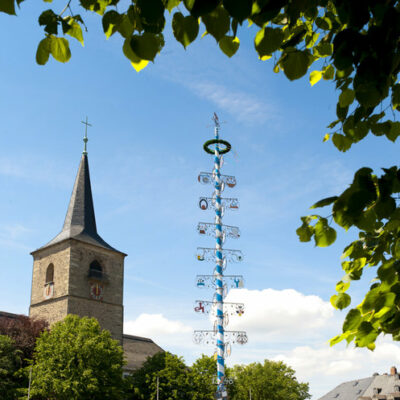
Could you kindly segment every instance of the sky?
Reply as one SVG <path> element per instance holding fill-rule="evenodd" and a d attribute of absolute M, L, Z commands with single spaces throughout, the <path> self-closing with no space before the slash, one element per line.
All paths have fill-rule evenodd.
<path fill-rule="evenodd" d="M 109 244 L 126 253 L 124 293 L 124 333 L 150 337 L 164 349 L 182 356 L 189 365 L 202 354 L 213 354 L 214 347 L 193 344 L 193 329 L 212 329 L 212 322 L 193 311 L 195 299 L 212 300 L 212 290 L 195 288 L 195 275 L 212 273 L 213 265 L 195 259 L 196 247 L 214 247 L 213 238 L 198 236 L 196 229 L 198 221 L 213 222 L 213 212 L 198 209 L 198 196 L 211 196 L 213 187 L 199 184 L 197 178 L 200 171 L 212 171 L 213 160 L 202 149 L 203 142 L 213 138 L 212 114 L 216 111 L 221 121 L 221 137 L 232 143 L 232 150 L 225 158 L 222 173 L 237 176 L 237 186 L 224 192 L 225 197 L 238 197 L 240 204 L 239 211 L 225 213 L 223 223 L 241 228 L 240 240 L 227 239 L 225 247 L 243 250 L 243 263 L 228 264 L 226 273 L 244 275 L 246 288 L 229 292 L 226 301 L 244 302 L 246 309 L 242 318 L 231 318 L 229 330 L 246 330 L 250 342 L 244 346 L 234 345 L 227 364 L 261 362 L 265 359 L 282 360 L 295 369 L 297 378 L 310 384 L 310 392 L 315 400 L 344 381 L 388 372 L 391 365 L 400 365 L 400 347 L 387 338 L 379 339 L 375 352 L 341 345 L 329 348 L 328 340 L 340 332 L 345 313 L 333 310 L 328 301 L 341 277 L 340 255 L 346 244 L 355 239 L 356 232 L 339 230 L 338 240 L 329 248 L 317 248 L 311 243 L 300 243 L 295 232 L 301 216 L 310 213 L 309 207 L 319 199 L 341 193 L 351 181 L 355 171 L 365 165 L 378 170 L 397 164 L 399 146 L 381 137 L 368 137 L 346 153 L 340 153 L 331 142 L 321 142 L 329 123 L 335 119 L 337 93 L 332 82 L 320 82 L 311 88 L 307 77 L 294 82 L 272 71 L 273 62 L 258 60 L 252 41 L 257 28 L 244 26 L 239 29 L 241 45 L 237 54 L 230 60 L 221 52 L 212 37 L 200 38 L 185 51 L 166 29 L 166 46 L 153 63 L 138 74 L 122 54 L 122 39 L 116 35 L 107 41 L 102 31 L 100 17 L 82 12 L 88 28 L 84 47 L 71 39 L 72 60 L 65 65 L 52 60 L 44 67 L 35 64 L 36 46 L 44 35 L 36 20 L 44 5 L 31 0 L 23 2 L 17 17 L 0 14 L 3 33 L 0 49 L 1 92 L 0 177 L 0 310 L 28 314 L 32 268 L 31 252 L 51 240 L 61 230 L 82 151 L 84 127 L 80 122 L 88 116 L 90 122 L 88 152 L 98 232 Z M 353 306 L 359 303 L 374 274 L 371 269 L 362 282 L 356 282 L 350 290 Z M 55 11 L 64 8 L 61 1 L 53 1 Z"/>

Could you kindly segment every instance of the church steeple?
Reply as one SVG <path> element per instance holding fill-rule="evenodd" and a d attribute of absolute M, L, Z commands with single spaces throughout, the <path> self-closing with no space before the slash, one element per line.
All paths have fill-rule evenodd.
<path fill-rule="evenodd" d="M 84 148 L 75 182 L 69 204 L 62 231 L 53 239 L 42 248 L 47 247 L 68 239 L 74 239 L 115 251 L 119 251 L 112 247 L 101 238 L 97 232 L 89 170 L 87 151 L 87 130 L 85 130 L 84 144 Z M 86 119 L 86 129 L 89 124 Z"/>

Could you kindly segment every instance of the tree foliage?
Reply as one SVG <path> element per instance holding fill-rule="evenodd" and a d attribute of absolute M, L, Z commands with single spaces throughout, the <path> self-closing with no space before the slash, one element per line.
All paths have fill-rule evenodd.
<path fill-rule="evenodd" d="M 157 377 L 159 385 L 159 395 L 161 399 L 178 400 L 192 400 L 192 392 L 189 380 L 189 371 L 182 359 L 182 358 L 167 352 L 160 352 L 148 358 L 141 368 L 132 374 L 131 379 L 132 383 L 131 394 L 131 399 L 138 400 L 155 400 L 157 392 Z"/>
<path fill-rule="evenodd" d="M 45 36 L 38 46 L 36 58 L 38 64 L 45 65 L 50 56 L 61 62 L 67 62 L 71 56 L 68 37 L 76 38 L 83 46 L 86 26 L 80 14 L 73 13 L 77 8 L 99 14 L 106 38 L 118 33 L 123 40 L 122 51 L 136 70 L 142 69 L 160 53 L 165 43 L 163 34 L 167 19 L 171 22 L 174 37 L 185 48 L 202 34 L 213 37 L 223 53 L 231 57 L 238 51 L 240 44 L 240 33 L 246 23 L 254 33 L 254 47 L 260 60 L 274 59 L 274 72 L 282 70 L 289 80 L 301 79 L 311 67 L 310 82 L 313 86 L 321 79 L 334 81 L 338 90 L 337 117 L 329 126 L 330 132 L 324 139 L 331 137 L 334 145 L 341 151 L 346 151 L 370 132 L 377 136 L 384 135 L 393 142 L 400 134 L 400 123 L 385 117 L 389 110 L 400 110 L 400 84 L 396 82 L 400 66 L 399 38 L 400 30 L 400 3 L 394 0 L 275 0 L 135 0 L 123 3 L 119 0 L 66 0 L 65 7 L 61 10 L 46 9 L 39 15 L 38 22 L 43 27 Z M 0 5 L 0 11 L 13 15 L 23 0 L 3 0 Z M 385 108 L 374 112 L 378 105 L 385 103 Z M 46 5 L 52 0 L 43 0 Z"/>
<path fill-rule="evenodd" d="M 12 339 L 5 335 L 0 335 L 0 398 L 3 400 L 13 400 L 18 398 L 18 382 L 17 373 L 21 366 L 21 351 L 17 350 Z"/>
<path fill-rule="evenodd" d="M 349 343 L 353 341 L 359 347 L 375 348 L 375 340 L 381 333 L 391 335 L 394 340 L 400 340 L 400 313 L 398 305 L 400 301 L 400 209 L 397 204 L 398 196 L 400 192 L 400 171 L 396 166 L 388 169 L 383 169 L 383 175 L 376 176 L 370 168 L 363 168 L 357 171 L 351 185 L 342 194 L 319 201 L 312 208 L 330 206 L 332 217 L 336 224 L 347 230 L 353 226 L 359 229 L 359 238 L 345 248 L 342 257 L 342 268 L 345 274 L 336 286 L 337 293 L 331 297 L 331 304 L 338 309 L 343 309 L 349 306 L 352 298 L 346 293 L 352 281 L 361 279 L 364 269 L 368 267 L 377 267 L 377 275 L 374 281 L 362 302 L 348 312 L 343 325 L 343 333 L 333 338 L 330 344 L 335 344 L 345 339 Z M 322 217 L 317 214 L 302 218 L 304 224 L 296 231 L 302 241 L 310 241 L 313 236 L 318 246 L 317 235 L 323 237 L 326 243 L 331 242 L 325 233 L 334 229 L 327 226 L 323 232 L 317 226 Z M 313 225 L 314 220 L 318 223 Z"/>
<path fill-rule="evenodd" d="M 106 330 L 102 330 L 96 319 L 84 317 L 80 318 L 74 315 L 68 315 L 65 319 L 52 325 L 51 331 L 46 331 L 38 338 L 34 356 L 31 391 L 33 396 L 63 400 L 79 399 L 80 400 L 100 398 L 114 400 L 124 398 L 124 384 L 122 376 L 123 356 L 123 351 L 117 340 L 112 339 L 110 333 Z"/>
<path fill-rule="evenodd" d="M 217 367 L 214 357 L 210 357 L 203 354 L 200 358 L 195 361 L 190 369 L 189 380 L 192 387 L 193 394 L 192 395 L 192 400 L 211 400 L 215 399 Z M 229 370 L 226 371 L 226 376 L 229 376 Z"/>
<path fill-rule="evenodd" d="M 256 399 L 283 400 L 304 400 L 310 398 L 308 383 L 299 383 L 295 376 L 295 371 L 282 362 L 278 362 L 265 360 L 263 364 L 259 363 L 253 363 L 246 366 L 240 365 L 235 365 L 232 369 L 230 373 L 234 383 L 229 387 L 230 395 L 230 399 L 234 400 L 249 399 L 249 390 L 251 390 L 251 398 Z"/>
<path fill-rule="evenodd" d="M 167 19 L 171 22 L 174 37 L 185 48 L 200 36 L 212 36 L 223 53 L 231 58 L 240 48 L 240 36 L 246 24 L 254 34 L 254 47 L 259 60 L 273 60 L 273 72 L 282 71 L 289 80 L 296 80 L 309 73 L 310 84 L 314 85 L 321 80 L 332 81 L 337 89 L 336 117 L 328 126 L 329 132 L 324 135 L 323 141 L 331 140 L 338 150 L 344 152 L 371 133 L 395 142 L 400 134 L 400 122 L 396 120 L 400 107 L 400 84 L 398 78 L 400 67 L 400 2 L 396 0 L 135 0 L 123 3 L 118 0 L 66 0 L 66 6 L 60 11 L 44 10 L 39 17 L 39 24 L 43 26 L 45 37 L 39 44 L 36 59 L 40 65 L 46 64 L 51 54 L 57 61 L 66 62 L 71 56 L 68 37 L 73 37 L 83 44 L 84 19 L 71 11 L 77 8 L 99 14 L 106 38 L 119 34 L 123 40 L 122 51 L 137 71 L 142 69 L 160 53 L 165 44 L 163 34 Z M 342 266 L 346 276 L 336 285 L 337 294 L 331 297 L 332 305 L 340 310 L 350 305 L 351 299 L 347 292 L 351 281 L 360 279 L 365 266 L 377 268 L 377 278 L 361 304 L 350 310 L 344 322 L 343 333 L 332 340 L 332 345 L 344 339 L 361 347 L 374 348 L 376 339 L 381 332 L 391 334 L 394 340 L 400 340 L 399 287 L 400 233 L 399 229 L 400 209 L 396 203 L 400 175 L 396 167 L 384 169 L 380 177 L 367 168 L 362 168 L 355 174 L 353 182 L 342 194 L 319 201 L 314 207 L 332 207 L 328 216 L 310 215 L 302 218 L 302 225 L 297 231 L 301 241 L 306 242 L 313 238 L 317 246 L 326 247 L 336 241 L 336 231 L 330 224 L 330 217 L 341 227 L 347 230 L 352 226 L 360 230 L 359 239 L 345 248 Z M 3 0 L 0 4 L 1 11 L 12 15 L 23 0 Z"/>
<path fill-rule="evenodd" d="M 13 341 L 14 347 L 21 352 L 22 363 L 23 367 L 27 365 L 28 361 L 32 359 L 36 340 L 44 330 L 48 329 L 48 324 L 45 320 L 33 319 L 23 315 L 19 315 L 15 318 L 0 318 L 0 335 L 8 335 Z"/>

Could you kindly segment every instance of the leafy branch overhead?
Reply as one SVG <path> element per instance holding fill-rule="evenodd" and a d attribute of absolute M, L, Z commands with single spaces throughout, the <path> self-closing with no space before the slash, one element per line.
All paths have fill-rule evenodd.
<path fill-rule="evenodd" d="M 337 293 L 331 297 L 331 304 L 338 309 L 344 309 L 350 305 L 351 297 L 346 293 L 352 281 L 361 279 L 365 268 L 370 267 L 377 267 L 377 275 L 363 301 L 348 312 L 343 325 L 343 333 L 333 338 L 331 344 L 345 340 L 349 343 L 354 341 L 357 347 L 375 348 L 375 340 L 381 333 L 392 335 L 393 340 L 400 340 L 400 210 L 397 206 L 400 190 L 400 169 L 396 167 L 383 169 L 384 173 L 378 178 L 370 168 L 363 168 L 356 172 L 353 182 L 341 195 L 319 201 L 311 208 L 330 207 L 332 217 L 335 223 L 346 230 L 355 227 L 359 229 L 359 238 L 346 247 L 342 255 L 342 268 L 345 274 L 336 286 Z M 302 218 L 302 225 L 296 230 L 301 241 L 306 242 L 314 238 L 316 246 L 328 246 L 335 240 L 336 234 L 335 230 L 327 224 L 327 219 L 317 215 L 313 215 Z"/>
<path fill-rule="evenodd" d="M 378 136 L 384 135 L 393 142 L 400 134 L 400 125 L 391 114 L 387 120 L 385 114 L 400 110 L 400 84 L 396 82 L 400 64 L 399 44 L 400 22 L 400 6 L 397 0 L 275 0 L 132 0 L 123 11 L 120 0 L 67 0 L 64 9 L 59 12 L 47 9 L 39 17 L 39 24 L 44 27 L 45 37 L 39 44 L 36 57 L 37 63 L 44 66 L 51 55 L 59 62 L 67 62 L 71 56 L 68 36 L 75 38 L 83 45 L 83 34 L 84 22 L 79 14 L 74 14 L 72 10 L 78 8 L 98 14 L 107 38 L 117 33 L 123 38 L 123 53 L 138 72 L 161 53 L 165 43 L 163 34 L 166 24 L 166 20 L 170 21 L 175 38 L 185 48 L 202 34 L 213 37 L 224 54 L 231 58 L 240 48 L 240 30 L 249 29 L 254 33 L 254 47 L 260 60 L 273 59 L 275 72 L 283 71 L 289 80 L 299 79 L 312 69 L 309 75 L 311 86 L 322 80 L 334 80 L 339 93 L 336 110 L 337 118 L 328 127 L 331 131 L 324 136 L 324 141 L 331 138 L 334 145 L 341 151 L 346 151 L 370 132 Z M 0 11 L 13 15 L 24 0 L 1 0 Z M 45 4 L 53 0 L 44 0 Z M 380 105 L 379 112 L 374 111 Z"/>
<path fill-rule="evenodd" d="M 400 107 L 400 85 L 398 78 L 400 67 L 400 2 L 396 0 L 143 0 L 124 2 L 117 0 L 65 0 L 66 4 L 61 11 L 45 10 L 39 17 L 39 23 L 44 29 L 45 38 L 38 45 L 36 59 L 38 64 L 46 64 L 50 56 L 61 62 L 67 62 L 71 56 L 69 37 L 76 38 L 83 46 L 83 29 L 87 29 L 80 15 L 73 12 L 76 8 L 99 14 L 106 38 L 119 34 L 122 38 L 122 51 L 138 72 L 159 55 L 165 44 L 163 33 L 167 22 L 171 24 L 174 37 L 185 49 L 199 37 L 211 36 L 224 54 L 231 58 L 240 48 L 240 35 L 245 28 L 254 34 L 254 49 L 261 63 L 271 59 L 273 72 L 282 71 L 291 82 L 308 74 L 311 86 L 322 80 L 333 81 L 337 90 L 336 118 L 328 127 L 330 131 L 324 135 L 323 141 L 331 140 L 338 150 L 345 151 L 371 133 L 376 136 L 383 136 L 394 142 L 400 134 L 400 123 L 396 120 Z M 359 230 L 359 238 L 344 250 L 342 268 L 346 274 L 336 286 L 337 293 L 331 299 L 332 305 L 340 310 L 350 305 L 351 299 L 347 292 L 352 281 L 361 279 L 364 267 L 377 267 L 377 278 L 362 303 L 348 312 L 343 327 L 343 333 L 331 340 L 332 345 L 344 339 L 361 347 L 374 348 L 376 339 L 380 333 L 391 334 L 394 340 L 400 340 L 400 209 L 396 203 L 400 187 L 400 171 L 393 166 L 378 177 L 368 168 L 361 168 L 355 175 L 353 183 L 340 195 L 321 200 L 312 208 L 331 207 L 330 216 L 310 215 L 302 218 L 302 224 L 297 232 L 301 241 L 307 242 L 314 238 L 316 246 L 330 246 L 336 239 L 336 231 L 331 225 L 332 220 L 347 231 L 352 226 Z M 13 15 L 24 0 L 0 0 L 0 11 Z"/>

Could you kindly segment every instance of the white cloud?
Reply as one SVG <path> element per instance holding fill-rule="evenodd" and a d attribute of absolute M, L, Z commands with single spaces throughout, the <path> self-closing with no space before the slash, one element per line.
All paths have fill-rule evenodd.
<path fill-rule="evenodd" d="M 320 335 L 319 330 L 327 325 L 333 314 L 333 310 L 329 303 L 324 301 L 320 297 L 313 295 L 305 295 L 293 289 L 277 290 L 272 289 L 256 290 L 240 289 L 242 290 L 232 290 L 228 295 L 226 301 L 231 302 L 241 302 L 245 304 L 245 312 L 243 316 L 233 318 L 228 329 L 237 330 L 245 330 L 248 332 L 249 340 L 260 342 L 273 340 L 276 341 L 297 341 L 301 338 Z"/>
<path fill-rule="evenodd" d="M 400 366 L 400 347 L 387 338 L 377 340 L 377 349 L 373 352 L 363 348 L 345 347 L 344 343 L 329 348 L 328 339 L 339 332 L 342 315 L 339 319 L 329 303 L 314 295 L 306 295 L 293 289 L 277 290 L 272 289 L 258 290 L 239 289 L 231 291 L 226 298 L 227 302 L 245 302 L 245 314 L 241 317 L 232 316 L 227 330 L 246 330 L 250 341 L 244 346 L 234 345 L 232 351 L 232 356 L 226 360 L 228 366 L 241 363 L 262 362 L 266 359 L 284 362 L 295 370 L 297 379 L 302 382 L 309 382 L 313 400 L 316 400 L 343 382 L 370 376 L 375 372 L 383 373 L 388 372 L 391 365 Z M 192 340 L 193 326 L 197 323 L 170 319 L 162 314 L 140 314 L 135 320 L 126 322 L 124 328 L 125 333 L 149 337 L 165 349 L 183 357 L 189 365 L 203 353 L 211 355 L 215 348 L 209 345 L 199 346 L 194 344 Z M 211 329 L 211 321 L 202 320 L 200 329 Z"/>
<path fill-rule="evenodd" d="M 313 398 L 317 399 L 340 384 L 346 381 L 363 378 L 370 376 L 375 372 L 382 373 L 388 373 L 391 365 L 400 365 L 400 348 L 394 343 L 387 339 L 378 339 L 376 350 L 372 352 L 364 348 L 344 347 L 344 345 L 329 347 L 327 344 L 315 346 L 301 346 L 278 354 L 273 357 L 274 360 L 281 360 L 295 369 L 297 377 L 301 381 L 309 381 Z"/>
<path fill-rule="evenodd" d="M 182 348 L 192 347 L 192 335 L 193 329 L 188 325 L 180 321 L 168 319 L 161 314 L 154 314 L 142 313 L 134 321 L 128 321 L 124 323 L 124 333 L 140 336 L 149 337 L 166 350 L 171 351 L 179 355 L 182 355 Z"/>
<path fill-rule="evenodd" d="M 234 116 L 238 121 L 249 124 L 258 124 L 266 122 L 268 120 L 275 119 L 277 112 L 273 106 L 265 103 L 257 98 L 242 91 L 229 89 L 224 86 L 210 82 L 203 82 L 205 81 L 186 84 L 186 85 L 193 93 L 200 97 L 210 101 L 218 107 Z"/>

